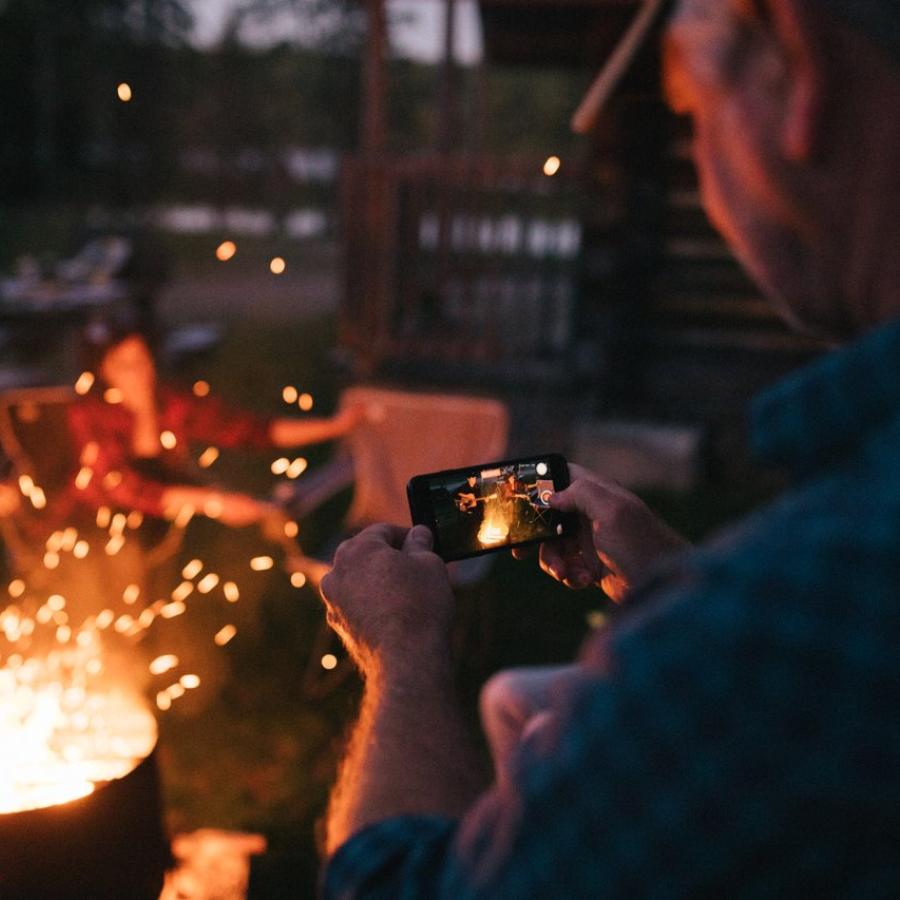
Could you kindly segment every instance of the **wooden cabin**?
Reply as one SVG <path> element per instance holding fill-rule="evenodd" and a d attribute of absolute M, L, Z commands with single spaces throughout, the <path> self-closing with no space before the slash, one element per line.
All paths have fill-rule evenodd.
<path fill-rule="evenodd" d="M 701 209 L 687 123 L 668 112 L 661 95 L 659 41 L 653 40 L 636 61 L 578 161 L 569 161 L 556 177 L 548 177 L 532 162 L 439 153 L 399 160 L 371 148 L 348 166 L 345 199 L 348 258 L 367 261 L 349 267 L 341 330 L 343 345 L 363 370 L 376 375 L 506 390 L 513 397 L 544 398 L 545 407 L 561 396 L 599 420 L 635 421 L 711 429 L 732 419 L 754 392 L 812 357 L 821 348 L 790 333 L 744 273 Z M 564 66 L 583 73 L 587 85 L 639 7 L 637 0 L 479 0 L 487 66 Z"/>

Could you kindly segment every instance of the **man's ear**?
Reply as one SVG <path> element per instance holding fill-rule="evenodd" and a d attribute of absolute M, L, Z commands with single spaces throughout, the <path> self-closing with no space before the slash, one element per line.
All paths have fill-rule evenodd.
<path fill-rule="evenodd" d="M 763 0 L 769 11 L 769 19 L 776 38 L 784 50 L 788 69 L 784 113 L 779 141 L 784 158 L 794 162 L 808 162 L 816 156 L 823 133 L 824 99 L 826 95 L 826 53 L 821 36 L 820 28 L 809 0 Z"/>

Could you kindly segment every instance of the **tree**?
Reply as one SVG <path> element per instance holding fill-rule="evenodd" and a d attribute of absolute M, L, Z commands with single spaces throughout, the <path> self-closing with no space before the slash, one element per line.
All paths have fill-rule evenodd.
<path fill-rule="evenodd" d="M 0 46 L 5 47 L 0 59 L 0 119 L 5 124 L 0 146 L 1 189 L 6 200 L 53 195 L 78 168 L 85 149 L 79 138 L 94 125 L 92 88 L 108 85 L 115 62 L 138 48 L 149 81 L 161 73 L 153 68 L 160 58 L 151 49 L 183 42 L 189 34 L 193 21 L 185 0 L 68 0 L 63 4 L 42 0 L 8 0 L 0 6 Z"/>
<path fill-rule="evenodd" d="M 296 35 L 301 36 L 301 43 L 326 54 L 352 55 L 357 53 L 362 44 L 366 26 L 364 7 L 358 0 L 244 0 L 233 13 L 228 29 L 233 36 L 239 36 L 246 25 L 259 25 L 279 20 L 284 17 L 291 17 L 296 24 Z"/>

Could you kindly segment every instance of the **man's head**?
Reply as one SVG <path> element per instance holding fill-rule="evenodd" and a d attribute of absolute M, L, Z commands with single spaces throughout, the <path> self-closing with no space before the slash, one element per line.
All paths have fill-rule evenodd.
<path fill-rule="evenodd" d="M 900 313 L 900 214 L 900 4 L 895 0 L 676 0 L 665 36 L 665 81 L 671 106 L 693 118 L 694 152 L 705 209 L 755 279 L 794 325 L 812 334 L 840 340 Z"/>
<path fill-rule="evenodd" d="M 871 39 L 828 12 L 826 0 L 679 0 L 666 35 L 666 87 L 672 106 L 691 116 L 694 126 L 694 150 L 705 209 L 754 277 L 789 320 L 802 329 L 829 338 L 845 338 L 900 311 L 900 297 L 885 298 L 885 285 L 874 284 L 897 238 L 900 139 L 900 63 Z"/>

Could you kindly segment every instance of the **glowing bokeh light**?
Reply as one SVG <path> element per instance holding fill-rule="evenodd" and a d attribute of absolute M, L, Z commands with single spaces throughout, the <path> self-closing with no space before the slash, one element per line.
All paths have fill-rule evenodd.
<path fill-rule="evenodd" d="M 211 446 L 205 449 L 198 458 L 198 465 L 202 468 L 208 468 L 212 466 L 219 457 L 220 454 L 218 448 Z"/>
<path fill-rule="evenodd" d="M 164 654 L 151 661 L 149 665 L 149 670 L 151 674 L 156 675 L 163 674 L 178 666 L 179 660 L 177 656 L 173 654 Z"/>
<path fill-rule="evenodd" d="M 219 583 L 219 576 L 214 573 L 209 573 L 203 577 L 197 585 L 198 592 L 202 594 L 206 594 L 213 590 Z"/>
<path fill-rule="evenodd" d="M 293 572 L 290 577 L 290 581 L 292 586 L 298 589 L 304 587 L 307 582 L 307 578 L 305 574 L 301 572 Z"/>
<path fill-rule="evenodd" d="M 293 460 L 287 468 L 285 473 L 289 479 L 294 479 L 300 476 L 306 469 L 308 465 L 308 461 L 302 457 L 298 457 Z"/>
<path fill-rule="evenodd" d="M 80 395 L 84 395 L 88 393 L 93 385 L 95 380 L 95 377 L 93 373 L 89 371 L 83 371 L 77 380 L 74 387 L 75 392 Z"/>
<path fill-rule="evenodd" d="M 214 637 L 214 642 L 219 646 L 224 646 L 232 640 L 238 631 L 232 623 L 221 628 Z"/>
<path fill-rule="evenodd" d="M 133 98 L 133 91 L 130 85 L 126 82 L 122 82 L 117 85 L 117 95 L 120 101 L 124 103 L 130 102 Z"/>
<path fill-rule="evenodd" d="M 274 257 L 270 262 L 269 268 L 273 275 L 282 275 L 286 269 L 286 263 L 284 259 L 280 257 Z"/>
<path fill-rule="evenodd" d="M 561 167 L 561 161 L 559 157 L 551 154 L 545 161 L 543 165 L 543 173 L 547 176 L 553 176 L 558 173 Z"/>
<path fill-rule="evenodd" d="M 237 251 L 237 246 L 233 241 L 227 240 L 219 244 L 216 249 L 215 254 L 218 260 L 224 262 L 233 258 Z"/>
<path fill-rule="evenodd" d="M 199 559 L 194 559 L 187 563 L 182 570 L 182 576 L 186 579 L 193 579 L 203 570 L 203 562 Z"/>

